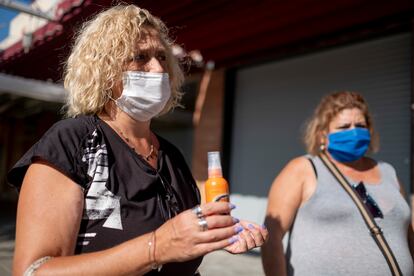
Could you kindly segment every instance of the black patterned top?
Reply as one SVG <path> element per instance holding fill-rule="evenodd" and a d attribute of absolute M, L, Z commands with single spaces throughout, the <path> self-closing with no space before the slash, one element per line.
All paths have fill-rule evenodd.
<path fill-rule="evenodd" d="M 192 175 L 180 151 L 166 140 L 158 136 L 159 145 L 157 170 L 153 168 L 139 155 L 134 152 L 109 125 L 96 116 L 81 116 L 60 121 L 50 128 L 42 138 L 20 159 L 8 174 L 8 181 L 19 189 L 29 165 L 37 158 L 44 160 L 52 165 L 82 187 L 84 191 L 84 205 L 83 216 L 79 232 L 75 254 L 103 250 L 156 229 L 167 220 L 182 211 L 197 205 L 200 201 L 200 196 Z M 147 275 L 194 275 L 203 258 L 199 258 L 185 263 L 173 263 L 164 265 L 160 272 L 152 271 Z"/>

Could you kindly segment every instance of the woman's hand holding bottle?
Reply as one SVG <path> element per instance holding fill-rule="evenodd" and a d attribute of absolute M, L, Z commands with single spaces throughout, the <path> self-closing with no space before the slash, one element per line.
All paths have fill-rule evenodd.
<path fill-rule="evenodd" d="M 236 235 L 243 231 L 243 227 L 237 223 L 240 221 L 229 214 L 235 206 L 226 202 L 213 202 L 201 205 L 197 211 L 197 206 L 193 209 L 184 211 L 175 217 L 169 220 L 156 230 L 155 235 L 156 244 L 155 257 L 157 264 L 162 264 L 172 262 L 181 262 L 193 259 L 219 249 L 223 249 L 237 241 Z"/>
<path fill-rule="evenodd" d="M 229 186 L 227 180 L 223 177 L 219 151 L 214 151 L 212 152 L 208 152 L 208 179 L 205 184 L 205 194 L 207 202 L 229 201 Z M 243 230 L 233 237 L 234 242 L 225 248 L 225 250 L 233 254 L 243 253 L 256 247 L 260 247 L 268 238 L 268 231 L 264 226 L 260 226 L 254 223 L 246 221 L 240 221 L 237 225 L 243 229 Z"/>

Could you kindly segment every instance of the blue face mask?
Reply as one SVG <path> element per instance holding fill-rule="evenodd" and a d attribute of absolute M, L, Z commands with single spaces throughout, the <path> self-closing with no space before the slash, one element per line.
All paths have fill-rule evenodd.
<path fill-rule="evenodd" d="M 328 136 L 328 151 L 334 159 L 340 162 L 350 162 L 355 161 L 361 158 L 365 154 L 368 149 L 370 142 L 370 135 L 369 131 L 365 128 L 356 128 L 347 130 L 331 133 Z"/>

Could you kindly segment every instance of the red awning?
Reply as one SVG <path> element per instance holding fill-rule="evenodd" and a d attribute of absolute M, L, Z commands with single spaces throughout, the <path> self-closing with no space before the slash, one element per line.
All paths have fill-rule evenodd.
<path fill-rule="evenodd" d="M 56 22 L 49 22 L 45 25 L 37 30 L 32 34 L 30 48 L 39 46 L 59 35 L 63 32 L 63 28 L 64 24 L 74 16 L 80 13 L 82 8 L 87 5 L 91 4 L 92 0 L 64 0 L 60 3 L 59 3 L 55 14 Z M 0 56 L 0 61 L 3 62 L 11 60 L 24 54 L 25 52 L 22 39 L 3 51 Z"/>

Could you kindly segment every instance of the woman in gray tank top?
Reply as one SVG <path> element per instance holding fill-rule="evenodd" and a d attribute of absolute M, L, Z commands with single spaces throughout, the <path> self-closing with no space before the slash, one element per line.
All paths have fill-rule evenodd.
<path fill-rule="evenodd" d="M 414 248 L 410 209 L 402 194 L 402 190 L 395 171 L 390 164 L 364 156 L 366 152 L 378 150 L 378 140 L 374 130 L 371 117 L 366 102 L 357 92 L 339 92 L 324 97 L 315 111 L 313 117 L 308 123 L 305 138 L 308 155 L 296 158 L 290 161 L 273 182 L 269 195 L 266 222 L 270 235 L 269 242 L 262 248 L 262 260 L 266 275 L 391 275 L 387 262 L 372 237 L 356 205 L 317 156 L 321 150 L 325 151 L 330 159 L 365 200 L 365 204 L 382 230 L 387 241 L 399 265 L 403 275 L 413 275 L 413 261 L 411 253 Z M 284 248 L 282 241 L 284 236 L 289 230 L 290 233 Z"/>

